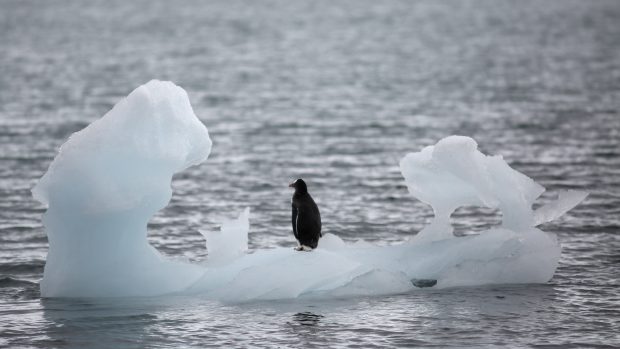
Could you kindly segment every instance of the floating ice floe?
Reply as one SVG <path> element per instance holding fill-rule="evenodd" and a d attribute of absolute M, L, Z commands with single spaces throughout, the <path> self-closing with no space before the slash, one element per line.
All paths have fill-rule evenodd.
<path fill-rule="evenodd" d="M 561 193 L 558 200 L 533 211 L 532 204 L 545 189 L 528 177 L 514 170 L 499 156 L 487 156 L 478 151 L 476 142 L 469 137 L 453 136 L 402 158 L 400 167 L 411 195 L 432 206 L 435 216 L 428 226 L 408 241 L 392 246 L 376 246 L 366 243 L 347 244 L 335 235 L 327 234 L 320 240 L 319 247 L 311 253 L 296 252 L 291 248 L 276 248 L 246 252 L 249 227 L 249 209 L 242 212 L 237 219 L 225 222 L 220 232 L 206 232 L 208 260 L 205 266 L 167 260 L 148 243 L 146 227 L 149 219 L 170 201 L 172 175 L 207 159 L 212 145 L 207 129 L 195 116 L 185 91 L 171 82 L 152 81 L 139 87 L 101 118 L 69 138 L 33 191 L 34 198 L 49 206 L 43 220 L 49 240 L 49 249 L 41 289 L 43 297 L 87 297 L 150 296 L 168 294 L 199 294 L 225 301 L 240 301 L 305 297 L 334 297 L 399 293 L 425 286 L 441 287 L 507 283 L 544 283 L 550 280 L 558 264 L 561 248 L 554 234 L 541 231 L 535 226 L 559 217 L 583 200 L 587 194 L 575 191 Z M 502 225 L 475 235 L 455 238 L 449 216 L 459 207 L 472 205 L 496 208 L 502 212 Z"/>

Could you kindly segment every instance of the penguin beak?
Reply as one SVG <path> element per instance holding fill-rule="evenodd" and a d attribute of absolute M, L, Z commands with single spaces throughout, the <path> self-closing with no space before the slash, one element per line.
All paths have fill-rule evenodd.
<path fill-rule="evenodd" d="M 290 183 L 289 183 L 288 187 L 293 188 L 294 188 L 294 182 Z"/>

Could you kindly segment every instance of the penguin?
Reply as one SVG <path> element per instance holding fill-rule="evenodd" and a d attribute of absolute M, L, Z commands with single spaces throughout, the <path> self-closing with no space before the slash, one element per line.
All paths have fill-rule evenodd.
<path fill-rule="evenodd" d="M 321 230 L 321 221 L 319 209 L 311 196 L 308 192 L 306 184 L 302 179 L 297 179 L 288 186 L 295 189 L 292 199 L 292 224 L 294 235 L 300 245 L 295 249 L 298 251 L 310 251 L 317 247 L 320 237 L 322 237 Z"/>

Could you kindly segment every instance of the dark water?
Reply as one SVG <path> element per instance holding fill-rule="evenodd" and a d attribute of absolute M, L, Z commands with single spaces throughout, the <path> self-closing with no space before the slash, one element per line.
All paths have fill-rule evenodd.
<path fill-rule="evenodd" d="M 183 1 L 12 1 L 0 0 L 0 347 L 203 347 L 207 346 L 310 347 L 314 346 L 561 347 L 620 347 L 620 1 L 342 1 L 264 1 Z M 557 233 L 564 248 L 560 266 L 550 284 L 421 291 L 413 294 L 317 302 L 295 301 L 227 305 L 196 298 L 89 300 L 41 300 L 38 290 L 48 244 L 40 222 L 44 208 L 32 199 L 29 191 L 68 136 L 101 116 L 132 89 L 153 78 L 171 80 L 187 89 L 196 113 L 208 127 L 215 145 L 207 163 L 176 175 L 172 203 L 152 220 L 149 239 L 165 255 L 199 261 L 207 258 L 199 229 L 215 229 L 220 216 L 233 216 L 248 204 L 252 208 L 250 247 L 293 246 L 289 223 L 289 179 L 304 177 L 321 209 L 325 230 L 348 240 L 362 238 L 384 244 L 402 241 L 422 228 L 432 212 L 409 196 L 397 166 L 400 157 L 453 133 L 474 137 L 484 152 L 503 155 L 513 167 L 527 174 L 552 191 L 568 188 L 587 190 L 590 198 L 563 218 L 542 228 Z M 480 231 L 498 220 L 492 212 L 461 208 L 454 216 L 457 232 Z"/>

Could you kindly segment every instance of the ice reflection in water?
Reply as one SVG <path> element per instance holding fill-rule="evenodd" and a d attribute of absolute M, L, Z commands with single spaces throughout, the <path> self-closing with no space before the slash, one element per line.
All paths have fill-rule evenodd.
<path fill-rule="evenodd" d="M 107 300 L 43 300 L 45 335 L 38 338 L 36 342 L 40 346 L 65 343 L 78 344 L 90 347 L 108 347 L 112 345 L 127 347 L 138 347 L 146 341 L 153 341 L 154 347 L 186 343 L 206 343 L 217 345 L 261 346 L 270 343 L 298 346 L 304 343 L 310 346 L 330 345 L 341 346 L 358 343 L 381 345 L 429 345 L 438 341 L 446 345 L 458 345 L 464 337 L 474 340 L 488 340 L 506 344 L 508 336 L 517 335 L 515 328 L 535 336 L 543 333 L 540 323 L 557 326 L 559 330 L 577 329 L 580 325 L 547 306 L 558 301 L 558 293 L 552 286 L 536 285 L 525 285 L 516 287 L 469 288 L 422 292 L 398 296 L 322 301 L 263 302 L 240 305 L 227 305 L 195 297 L 139 298 Z"/>

